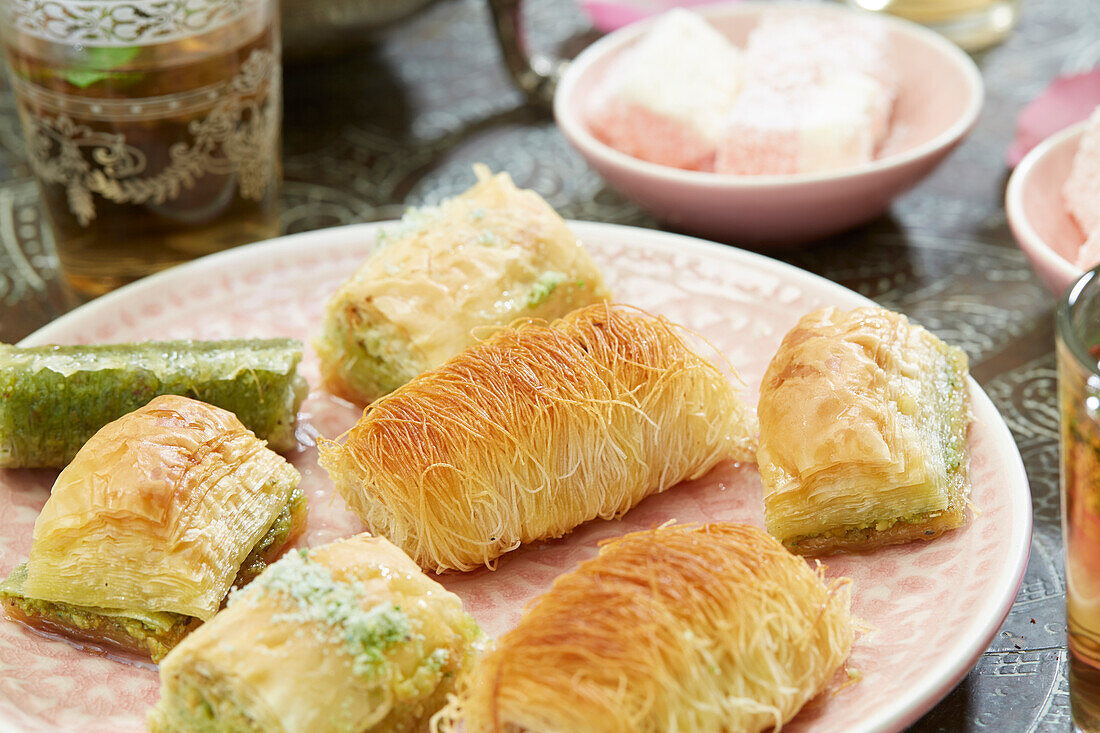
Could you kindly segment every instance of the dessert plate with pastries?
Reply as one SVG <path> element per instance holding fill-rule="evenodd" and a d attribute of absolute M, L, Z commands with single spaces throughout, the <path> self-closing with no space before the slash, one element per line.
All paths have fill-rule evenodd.
<path fill-rule="evenodd" d="M 0 576 L 1 729 L 113 731 L 897 731 L 916 720 L 963 678 L 995 635 L 1019 590 L 1030 546 L 1031 504 L 1026 477 L 1012 437 L 989 399 L 968 375 L 966 354 L 917 324 L 839 286 L 766 257 L 677 235 L 614 225 L 563 221 L 538 195 L 480 167 L 473 187 L 435 207 L 411 210 L 398 222 L 350 226 L 290 236 L 221 253 L 137 282 L 68 314 L 15 346 L 0 346 Z"/>

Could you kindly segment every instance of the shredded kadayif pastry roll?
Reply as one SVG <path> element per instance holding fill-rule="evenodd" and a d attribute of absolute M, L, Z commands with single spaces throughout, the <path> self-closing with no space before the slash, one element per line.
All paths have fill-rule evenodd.
<path fill-rule="evenodd" d="M 768 531 L 795 552 L 814 555 L 839 550 L 861 550 L 918 539 L 929 539 L 964 524 L 970 486 L 967 432 L 970 419 L 966 355 L 900 314 L 876 307 L 867 307 L 848 312 L 828 308 L 806 315 L 784 339 L 764 377 L 759 401 L 760 435 L 758 462 L 764 487 L 765 519 Z"/>
<path fill-rule="evenodd" d="M 435 368 L 476 340 L 472 332 L 479 327 L 504 325 L 519 317 L 554 319 L 574 309 L 609 297 L 598 268 L 561 217 L 534 191 L 517 189 L 507 174 L 491 175 L 485 165 L 474 166 L 479 180 L 471 189 L 434 207 L 411 209 L 397 226 L 379 233 L 377 247 L 356 273 L 340 287 L 327 304 L 322 335 L 315 341 L 326 389 L 362 405 L 393 390 L 429 368 Z"/>
<path fill-rule="evenodd" d="M 847 579 L 825 580 L 822 568 L 813 569 L 759 529 L 729 522 L 698 527 L 674 526 L 629 534 L 604 544 L 598 556 L 557 579 L 550 591 L 533 602 L 515 629 L 505 634 L 459 682 L 458 694 L 432 722 L 437 732 L 622 733 L 761 731 L 782 726 L 829 683 L 850 652 L 853 636 Z"/>
<path fill-rule="evenodd" d="M 529 322 L 506 328 L 370 406 L 341 443 L 321 442 L 319 459 L 350 506 L 373 532 L 386 536 L 427 570 L 472 570 L 527 542 L 562 536 L 584 521 L 621 516 L 647 496 L 703 474 L 724 459 L 753 460 L 756 421 L 722 371 L 689 348 L 676 325 L 629 308 L 598 304 L 581 309 L 549 325 Z"/>
<path fill-rule="evenodd" d="M 408 557 L 384 539 L 363 534 L 311 550 L 292 552 L 268 568 L 247 588 L 232 595 L 228 607 L 177 646 L 160 664 L 161 700 L 147 720 L 153 733 L 187 733 L 197 731 L 288 733 L 387 732 L 422 730 L 452 689 L 457 674 L 469 663 L 482 638 L 476 622 L 463 611 L 461 600 L 425 575 Z"/>
<path fill-rule="evenodd" d="M 60 474 L 35 524 L 29 558 L 0 585 L 0 600 L 11 618 L 95 643 L 150 655 L 156 661 L 198 624 L 214 615 L 233 584 L 244 584 L 257 575 L 304 527 L 306 501 L 298 486 L 300 475 L 285 459 L 265 447 L 232 413 L 185 397 L 163 396 L 100 429 Z"/>

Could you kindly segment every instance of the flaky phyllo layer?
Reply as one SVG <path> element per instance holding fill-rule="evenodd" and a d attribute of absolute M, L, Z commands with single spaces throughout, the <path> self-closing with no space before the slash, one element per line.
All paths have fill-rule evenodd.
<path fill-rule="evenodd" d="M 759 405 L 760 431 L 759 464 L 765 491 L 766 524 L 769 532 L 795 550 L 812 553 L 841 549 L 860 549 L 932 536 L 963 524 L 969 488 L 967 431 L 970 419 L 966 355 L 899 314 L 870 306 L 847 313 L 831 307 L 805 316 L 784 339 L 763 380 Z"/>
<path fill-rule="evenodd" d="M 25 596 L 24 588 L 27 567 L 25 563 L 18 566 L 0 585 L 0 601 L 9 617 L 40 629 L 61 633 L 98 646 L 112 646 L 141 655 L 147 655 L 156 663 L 177 643 L 201 623 L 197 618 L 173 612 L 147 611 L 140 607 L 120 608 L 104 608 L 45 601 Z M 246 585 L 281 554 L 283 550 L 304 528 L 307 507 L 304 494 L 295 486 L 290 492 L 290 499 L 267 532 L 255 546 L 242 564 L 232 584 L 236 587 Z"/>
<path fill-rule="evenodd" d="M 149 717 L 149 728 L 158 733 L 209 731 L 283 731 L 287 733 L 324 733 L 339 731 L 417 731 L 443 703 L 459 671 L 470 663 L 482 634 L 457 597 L 426 576 L 415 564 L 388 541 L 363 534 L 321 547 L 287 554 L 244 590 L 234 593 L 227 608 L 176 647 L 161 664 L 161 700 Z"/>
<path fill-rule="evenodd" d="M 476 340 L 478 328 L 506 324 L 519 317 L 554 319 L 571 310 L 608 297 L 600 272 L 563 219 L 535 192 L 517 188 L 507 174 L 490 175 L 485 166 L 477 166 L 479 181 L 469 190 L 436 206 L 409 210 L 399 224 L 378 234 L 377 247 L 357 272 L 340 287 L 327 304 L 322 333 L 316 344 L 326 389 L 363 404 L 402 385 L 421 372 L 438 366 Z"/>
<path fill-rule="evenodd" d="M 166 396 L 102 428 L 57 478 L 51 495 L 36 522 L 29 559 L 0 588 L 8 612 L 27 621 L 159 656 L 181 637 L 180 628 L 213 616 L 233 584 L 249 581 L 304 527 L 305 499 L 297 487 L 300 476 L 292 466 L 257 439 L 230 413 L 184 397 Z"/>

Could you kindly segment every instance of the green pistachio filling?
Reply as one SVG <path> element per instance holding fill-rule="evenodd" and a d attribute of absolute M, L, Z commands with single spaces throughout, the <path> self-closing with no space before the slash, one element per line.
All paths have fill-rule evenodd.
<path fill-rule="evenodd" d="M 810 534 L 799 536 L 784 542 L 788 547 L 794 547 L 805 541 L 822 538 L 844 538 L 849 541 L 868 539 L 876 532 L 883 532 L 900 523 L 917 525 L 921 525 L 943 513 L 941 510 L 931 512 L 924 512 L 882 520 L 864 522 L 854 525 L 839 527 L 815 534 Z"/>
<path fill-rule="evenodd" d="M 423 366 L 408 349 L 407 343 L 397 329 L 389 323 L 372 323 L 366 327 L 352 328 L 348 323 L 363 320 L 359 317 L 335 319 L 330 317 L 326 321 L 326 331 L 316 344 L 318 351 L 328 355 L 329 360 L 341 361 L 340 374 L 357 393 L 364 395 L 377 395 L 390 393 L 422 372 Z M 336 345 L 345 345 L 342 349 Z"/>
<path fill-rule="evenodd" d="M 242 563 L 233 585 L 240 587 L 247 584 L 257 577 L 275 558 L 273 556 L 284 547 L 298 524 L 297 518 L 303 515 L 306 510 L 306 498 L 299 486 L 294 486 L 289 493 L 287 501 L 269 529 Z"/>
<path fill-rule="evenodd" d="M 32 622 L 41 621 L 49 625 L 69 629 L 76 633 L 123 642 L 128 641 L 133 648 L 147 650 L 154 661 L 158 661 L 189 632 L 193 618 L 181 614 L 137 609 L 124 611 L 113 609 L 77 606 L 24 597 L 22 590 L 27 573 L 26 564 L 20 564 L 0 585 L 0 599 L 9 612 L 13 611 Z"/>
<path fill-rule="evenodd" d="M 147 650 L 153 661 L 158 662 L 195 627 L 196 619 L 182 614 L 142 609 L 114 609 L 55 602 L 26 597 L 22 591 L 27 574 L 26 563 L 16 567 L 0 585 L 0 599 L 6 607 L 33 623 L 38 622 L 70 630 L 76 634 L 111 641 L 129 648 Z M 244 561 L 233 583 L 239 587 L 251 581 L 273 560 L 272 555 L 284 546 L 295 528 L 297 518 L 305 511 L 306 500 L 303 492 L 296 486 L 291 489 L 285 505 L 269 529 Z"/>
<path fill-rule="evenodd" d="M 222 679 L 215 677 L 185 676 L 175 681 L 172 693 L 162 700 L 160 704 L 149 713 L 148 726 L 153 733 L 263 733 L 265 726 L 253 718 L 235 702 L 231 687 Z"/>
<path fill-rule="evenodd" d="M 302 355 L 302 343 L 291 339 L 240 339 L 217 341 L 174 341 L 108 345 L 20 347 L 0 344 L 0 467 L 62 467 L 68 464 L 84 444 L 103 426 L 147 404 L 155 396 L 167 394 L 183 395 L 234 412 L 244 425 L 276 450 L 289 450 L 297 446 L 295 431 L 296 413 L 309 388 L 296 371 Z"/>

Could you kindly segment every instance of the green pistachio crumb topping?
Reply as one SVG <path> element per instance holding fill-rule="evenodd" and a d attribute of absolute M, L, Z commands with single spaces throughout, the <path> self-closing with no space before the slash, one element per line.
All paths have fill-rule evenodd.
<path fill-rule="evenodd" d="M 424 664 L 431 672 L 439 672 L 448 663 L 450 656 L 449 650 L 441 647 L 434 650 L 425 660 Z"/>
<path fill-rule="evenodd" d="M 311 560 L 305 550 L 287 555 L 268 569 L 242 593 L 236 594 L 230 600 L 231 605 L 252 594 L 281 594 L 293 600 L 297 610 L 285 615 L 285 619 L 300 623 L 319 624 L 330 633 L 335 633 L 342 641 L 345 649 L 353 658 L 354 674 L 370 677 L 382 672 L 386 663 L 385 653 L 397 644 L 409 641 L 412 636 L 410 621 L 406 614 L 388 601 L 369 608 L 363 606 L 364 589 L 360 583 L 336 581 L 328 568 Z"/>
<path fill-rule="evenodd" d="M 567 279 L 563 273 L 555 271 L 548 271 L 539 277 L 529 292 L 526 303 L 528 308 L 534 308 L 547 300 L 558 286 Z"/>
<path fill-rule="evenodd" d="M 439 217 L 439 208 L 432 206 L 410 207 L 406 209 L 399 223 L 379 230 L 376 235 L 376 244 L 378 248 L 383 248 L 393 243 L 393 241 L 402 239 L 425 229 L 428 225 Z"/>

